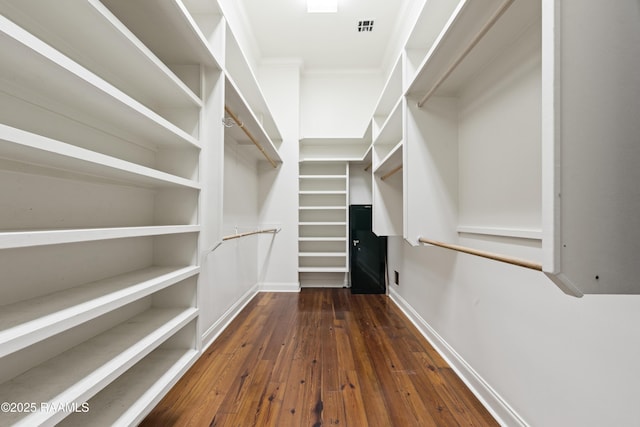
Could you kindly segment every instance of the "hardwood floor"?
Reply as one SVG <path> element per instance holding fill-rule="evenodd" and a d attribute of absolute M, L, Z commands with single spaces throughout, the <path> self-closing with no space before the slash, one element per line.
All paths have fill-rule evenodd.
<path fill-rule="evenodd" d="M 295 426 L 409 427 L 414 426 L 493 426 L 497 423 L 438 354 L 385 295 L 352 295 L 345 289 L 304 289 L 299 293 L 261 293 L 256 296 L 142 423 L 143 426 Z"/>

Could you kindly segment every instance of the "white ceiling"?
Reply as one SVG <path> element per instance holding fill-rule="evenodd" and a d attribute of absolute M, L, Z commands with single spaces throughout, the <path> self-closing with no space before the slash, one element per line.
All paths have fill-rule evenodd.
<path fill-rule="evenodd" d="M 350 69 L 381 69 L 385 64 L 385 60 L 394 60 L 385 56 L 398 54 L 390 49 L 397 45 L 398 23 L 404 18 L 405 6 L 414 0 L 338 0 L 338 13 L 307 14 L 305 0 L 241 0 L 262 58 L 298 58 L 302 60 L 305 70 Z M 365 20 L 374 20 L 373 30 L 369 32 L 357 32 L 358 22 Z"/>

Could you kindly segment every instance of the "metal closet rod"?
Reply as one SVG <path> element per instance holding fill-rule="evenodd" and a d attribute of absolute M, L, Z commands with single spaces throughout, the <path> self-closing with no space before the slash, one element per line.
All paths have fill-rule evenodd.
<path fill-rule="evenodd" d="M 474 249 L 458 245 L 449 244 L 425 238 L 418 237 L 419 242 L 436 246 L 452 250 L 490 259 L 522 267 L 539 271 L 542 271 L 542 265 L 531 261 L 519 259 L 489 252 Z"/>
<path fill-rule="evenodd" d="M 252 235 L 266 233 L 272 233 L 276 234 L 277 233 L 282 229 L 278 228 L 274 228 L 270 229 L 265 229 L 248 232 L 240 233 L 232 235 L 224 236 L 221 241 L 233 240 L 231 239 L 236 239 Z"/>
<path fill-rule="evenodd" d="M 513 3 L 516 0 L 506 0 L 494 14 L 490 19 L 475 36 L 467 47 L 433 86 L 419 101 L 417 105 L 420 109 L 442 84 L 480 41 Z"/>
<path fill-rule="evenodd" d="M 393 175 L 399 171 L 403 169 L 403 165 L 401 165 L 393 169 L 386 174 L 382 176 L 381 177 L 380 179 L 384 181 L 385 180 Z"/>
<path fill-rule="evenodd" d="M 247 136 L 254 144 L 260 151 L 267 160 L 273 167 L 273 168 L 277 168 L 277 165 L 272 158 L 268 155 L 263 147 L 255 138 L 251 133 L 244 125 L 227 105 L 224 106 L 225 110 L 229 115 L 244 132 Z"/>
<path fill-rule="evenodd" d="M 272 233 L 276 234 L 281 231 L 281 228 L 273 228 L 271 229 L 265 229 L 231 235 L 225 236 L 213 246 L 213 248 L 207 250 L 205 255 L 209 254 L 213 252 L 222 245 L 224 241 L 235 239 L 256 234 L 267 233 Z"/>

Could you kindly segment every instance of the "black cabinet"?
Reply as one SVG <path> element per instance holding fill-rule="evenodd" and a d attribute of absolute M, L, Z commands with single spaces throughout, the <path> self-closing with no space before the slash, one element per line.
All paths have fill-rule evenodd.
<path fill-rule="evenodd" d="M 350 243 L 350 263 L 351 289 L 352 293 L 363 293 L 382 294 L 386 293 L 386 265 L 387 243 L 386 237 L 380 237 L 372 232 L 372 205 L 350 205 L 349 211 Z"/>

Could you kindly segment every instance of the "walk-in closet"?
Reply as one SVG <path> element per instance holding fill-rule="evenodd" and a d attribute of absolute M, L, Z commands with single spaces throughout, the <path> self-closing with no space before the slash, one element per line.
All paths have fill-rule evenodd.
<path fill-rule="evenodd" d="M 640 2 L 633 0 L 137 0 L 0 0 L 0 426 L 272 425 L 421 426 L 477 425 L 534 426 L 640 426 L 636 389 L 640 376 L 640 190 Z M 365 219 L 367 235 L 354 227 L 356 209 Z"/>

